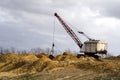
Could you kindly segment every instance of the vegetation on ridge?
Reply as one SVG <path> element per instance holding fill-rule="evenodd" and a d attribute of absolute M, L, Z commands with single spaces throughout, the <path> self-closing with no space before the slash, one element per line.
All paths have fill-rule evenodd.
<path fill-rule="evenodd" d="M 66 52 L 62 54 L 54 56 L 54 58 L 52 60 L 50 59 L 48 54 L 43 53 L 35 54 L 31 53 L 27 53 L 19 54 L 13 53 L 9 52 L 11 53 L 5 53 L 0 55 L 0 77 L 4 79 L 16 79 L 15 75 L 16 76 L 23 75 L 22 78 L 24 75 L 28 75 L 29 72 L 30 73 L 29 76 L 34 77 L 32 76 L 36 74 L 42 73 L 41 74 L 45 72 L 45 76 L 46 75 L 52 72 L 53 74 L 51 76 L 55 73 L 57 76 L 58 74 L 56 73 L 62 74 L 58 72 L 61 72 L 63 70 L 64 73 L 63 74 L 67 72 L 68 71 L 73 71 L 73 72 L 63 75 L 63 76 L 67 75 L 72 76 L 73 74 L 71 73 L 77 74 L 79 73 L 77 72 L 74 73 L 74 70 L 78 70 L 77 71 L 81 70 L 84 72 L 79 74 L 83 74 L 86 70 L 86 75 L 87 73 L 92 74 L 94 74 L 92 78 L 91 76 L 91 79 L 95 79 L 95 80 L 99 78 L 104 79 L 113 78 L 113 80 L 118 78 L 119 77 L 120 77 L 120 61 L 120 56 L 115 57 L 113 56 L 112 56 L 105 58 L 101 61 L 99 61 L 92 57 L 83 57 L 77 58 L 75 54 L 72 54 L 68 52 Z M 33 75 L 31 75 L 32 73 Z M 68 79 L 69 80 L 69 76 Z M 50 75 L 49 76 L 50 78 Z M 109 76 L 111 77 L 108 77 Z"/>

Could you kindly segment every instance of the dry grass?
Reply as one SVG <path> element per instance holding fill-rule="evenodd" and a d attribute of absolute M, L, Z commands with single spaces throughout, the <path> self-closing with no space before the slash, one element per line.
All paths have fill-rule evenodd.
<path fill-rule="evenodd" d="M 58 67 L 58 63 L 53 61 L 44 61 L 44 62 L 40 60 L 36 61 L 32 64 L 32 69 L 30 70 L 33 70 L 37 72 L 50 70 L 54 68 Z"/>
<path fill-rule="evenodd" d="M 120 60 L 120 55 L 118 56 L 110 56 L 105 59 L 107 60 Z"/>
<path fill-rule="evenodd" d="M 9 54 L 0 55 L 0 74 L 5 73 L 7 77 L 7 74 L 12 75 L 27 73 L 33 73 L 47 71 L 53 70 L 57 70 L 57 68 L 66 68 L 68 69 L 72 67 L 73 68 L 82 70 L 93 71 L 99 73 L 104 73 L 119 72 L 120 70 L 120 58 L 119 56 L 115 57 L 111 57 L 104 59 L 106 60 L 100 61 L 99 61 L 92 57 L 83 57 L 77 58 L 76 56 L 69 53 L 64 53 L 61 55 L 57 55 L 53 60 L 49 59 L 49 55 L 44 53 L 33 55 L 35 54 L 23 54 L 7 53 Z"/>
<path fill-rule="evenodd" d="M 89 62 L 83 61 L 79 61 L 81 62 L 74 63 L 75 66 L 80 69 L 91 70 L 97 72 L 114 72 L 120 70 L 120 62 L 102 62 L 96 61 L 98 62 L 94 61 Z"/>
<path fill-rule="evenodd" d="M 44 56 L 48 57 L 50 55 L 43 53 L 39 53 L 41 54 L 36 54 L 36 57 L 41 58 Z"/>
<path fill-rule="evenodd" d="M 61 61 L 65 61 L 74 60 L 78 60 L 78 58 L 74 55 L 69 54 L 65 53 L 62 55 L 57 55 L 54 59 L 54 60 Z"/>
<path fill-rule="evenodd" d="M 35 54 L 30 54 L 28 55 L 21 55 L 23 56 L 19 55 L 21 56 L 21 60 L 25 61 L 29 61 L 29 62 L 33 61 L 33 62 L 39 59 L 39 58 L 34 55 Z"/>
<path fill-rule="evenodd" d="M 16 62 L 20 60 L 20 56 L 19 58 L 18 54 L 12 53 L 8 53 L 6 54 L 0 55 L 0 62 L 3 63 L 7 63 L 12 62 L 12 63 Z"/>

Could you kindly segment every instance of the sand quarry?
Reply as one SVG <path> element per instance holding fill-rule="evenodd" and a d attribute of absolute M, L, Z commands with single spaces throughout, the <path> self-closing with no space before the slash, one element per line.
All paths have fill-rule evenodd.
<path fill-rule="evenodd" d="M 76 55 L 71 54 L 66 52 L 66 54 L 62 54 L 55 56 L 55 58 L 51 60 L 48 56 L 50 55 L 44 53 L 36 54 L 28 53 L 30 54 L 24 54 L 8 53 L 0 55 L 0 80 L 107 80 L 120 80 L 120 56 L 115 56 L 117 57 L 112 56 L 105 58 L 104 58 L 101 60 L 96 60 L 95 58 L 91 57 L 83 57 L 77 58 Z"/>

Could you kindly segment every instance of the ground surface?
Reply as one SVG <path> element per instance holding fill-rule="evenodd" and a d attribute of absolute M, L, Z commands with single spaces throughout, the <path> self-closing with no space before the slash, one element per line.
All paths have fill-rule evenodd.
<path fill-rule="evenodd" d="M 74 55 L 69 54 L 59 55 L 57 56 L 52 60 L 48 58 L 48 55 L 41 53 L 43 54 L 36 54 L 38 55 L 30 54 L 23 54 L 7 53 L 9 54 L 0 55 L 0 80 L 120 80 L 120 56 L 114 57 L 113 56 L 111 57 L 100 60 L 97 60 L 92 57 L 84 57 L 78 58 Z"/>

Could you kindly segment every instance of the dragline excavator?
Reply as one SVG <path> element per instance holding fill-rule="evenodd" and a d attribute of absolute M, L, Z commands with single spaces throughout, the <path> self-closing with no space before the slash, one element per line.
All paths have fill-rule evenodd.
<path fill-rule="evenodd" d="M 80 51 L 84 53 L 83 55 L 82 53 L 82 55 L 87 56 L 85 55 L 90 56 L 97 58 L 100 57 L 96 54 L 107 54 L 107 42 L 105 41 L 92 39 L 90 38 L 83 32 L 78 31 L 78 33 L 79 33 L 83 35 L 87 38 L 89 39 L 83 43 L 82 43 L 74 32 L 65 22 L 57 13 L 54 13 L 54 15 L 59 21 L 63 27 L 66 31 L 71 37 L 73 39 L 80 49 Z M 79 54 L 77 55 L 78 59 L 81 55 L 81 54 Z"/>

